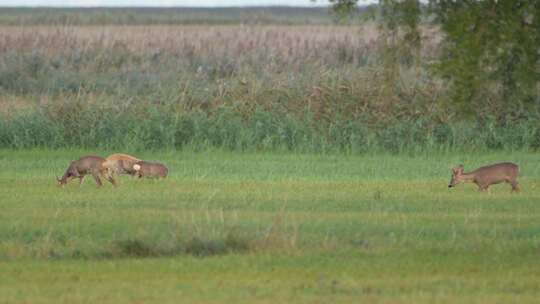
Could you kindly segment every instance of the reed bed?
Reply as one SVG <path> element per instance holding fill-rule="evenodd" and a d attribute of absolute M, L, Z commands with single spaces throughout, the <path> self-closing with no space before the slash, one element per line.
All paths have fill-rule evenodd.
<path fill-rule="evenodd" d="M 361 153 L 371 151 L 406 151 L 464 149 L 537 149 L 540 145 L 537 111 L 527 112 L 527 116 L 510 117 L 494 96 L 478 106 L 479 117 L 462 117 L 453 109 L 447 82 L 432 75 L 430 64 L 438 57 L 440 37 L 436 28 L 423 27 L 424 41 L 420 61 L 413 65 L 404 62 L 394 68 L 398 76 L 391 79 L 381 64 L 380 42 L 376 26 L 370 22 L 359 26 L 284 26 L 280 25 L 260 26 L 233 25 L 225 26 L 194 25 L 186 26 L 0 26 L 0 116 L 0 146 L 5 147 L 119 147 L 127 145 L 139 149 L 155 149 L 161 147 L 180 149 L 188 146 L 248 150 L 334 151 Z"/>

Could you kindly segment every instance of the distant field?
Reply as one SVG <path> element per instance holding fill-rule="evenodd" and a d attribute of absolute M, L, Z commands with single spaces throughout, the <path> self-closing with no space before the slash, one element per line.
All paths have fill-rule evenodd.
<path fill-rule="evenodd" d="M 540 162 L 537 154 L 520 152 L 492 153 L 484 155 L 458 154 L 418 154 L 414 156 L 365 155 L 361 156 L 276 153 L 178 152 L 140 153 L 139 157 L 163 161 L 169 166 L 171 175 L 164 181 L 136 180 L 123 176 L 117 189 L 108 184 L 98 190 L 90 177 L 80 189 L 75 181 L 63 189 L 55 187 L 54 176 L 62 174 L 70 160 L 89 153 L 106 154 L 102 151 L 57 150 L 0 150 L 0 303 L 176 303 L 180 301 L 194 303 L 234 302 L 239 303 L 350 303 L 358 300 L 373 303 L 535 303 L 540 295 L 540 227 Z M 478 193 L 473 185 L 465 185 L 449 190 L 450 166 L 462 162 L 467 169 L 503 159 L 520 163 L 522 194 L 511 194 L 509 185 L 495 185 L 490 194 Z"/>

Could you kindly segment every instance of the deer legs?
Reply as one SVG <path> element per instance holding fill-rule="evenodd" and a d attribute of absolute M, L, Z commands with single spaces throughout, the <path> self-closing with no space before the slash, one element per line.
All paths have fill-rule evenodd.
<path fill-rule="evenodd" d="M 505 180 L 506 183 L 510 184 L 512 188 L 511 192 L 520 192 L 520 190 L 521 190 L 517 181 Z M 482 184 L 478 184 L 477 182 L 479 192 L 489 192 L 489 185 Z"/>
<path fill-rule="evenodd" d="M 113 176 L 105 175 L 105 177 L 112 185 L 116 187 L 117 185 L 115 180 Z"/>
<path fill-rule="evenodd" d="M 512 190 L 510 191 L 515 192 L 520 192 L 520 188 L 518 183 L 517 181 L 514 181 L 510 182 L 510 183 L 512 187 Z"/>
<path fill-rule="evenodd" d="M 102 186 L 102 182 L 98 174 L 94 172 L 93 171 L 92 175 L 94 179 L 97 184 L 97 187 L 101 187 Z"/>

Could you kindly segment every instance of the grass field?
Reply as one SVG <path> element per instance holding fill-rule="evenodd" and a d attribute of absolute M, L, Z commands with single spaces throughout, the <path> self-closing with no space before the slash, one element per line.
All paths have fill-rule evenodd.
<path fill-rule="evenodd" d="M 0 303 L 338 303 L 535 303 L 540 295 L 540 162 L 537 154 L 521 152 L 493 153 L 484 155 L 462 154 L 424 154 L 412 156 L 369 155 L 361 156 L 261 153 L 241 154 L 226 152 L 144 152 L 136 155 L 146 159 L 163 161 L 170 167 L 170 177 L 164 181 L 136 180 L 123 176 L 117 189 L 108 184 L 99 190 L 89 177 L 80 189 L 75 180 L 64 189 L 55 187 L 54 176 L 62 174 L 70 160 L 92 153 L 107 155 L 105 151 L 49 150 L 0 151 Z M 522 193 L 511 195 L 509 185 L 495 185 L 489 193 L 477 193 L 474 185 L 462 185 L 449 191 L 450 166 L 464 162 L 466 170 L 479 165 L 505 160 L 520 164 Z"/>

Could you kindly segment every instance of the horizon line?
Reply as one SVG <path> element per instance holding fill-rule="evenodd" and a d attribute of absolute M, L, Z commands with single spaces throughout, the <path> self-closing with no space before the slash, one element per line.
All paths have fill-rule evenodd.
<path fill-rule="evenodd" d="M 189 6 L 173 5 L 169 6 L 163 5 L 147 5 L 127 6 L 117 5 L 119 6 L 111 5 L 90 6 L 53 5 L 0 5 L 0 8 L 269 8 L 276 7 L 299 8 L 323 8 L 328 7 L 332 4 L 318 5 L 307 6 L 299 5 L 285 5 L 281 4 L 273 5 L 242 5 L 234 6 L 236 5 L 224 6 Z"/>

